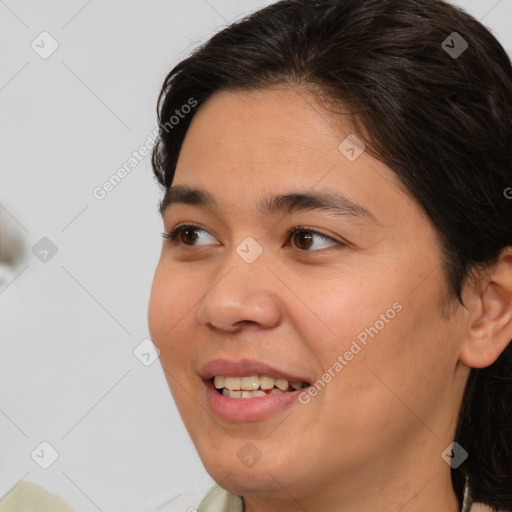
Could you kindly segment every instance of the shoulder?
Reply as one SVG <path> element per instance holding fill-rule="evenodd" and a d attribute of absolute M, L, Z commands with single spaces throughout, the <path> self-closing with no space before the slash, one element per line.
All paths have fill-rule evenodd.
<path fill-rule="evenodd" d="M 243 512 L 243 501 L 241 497 L 230 493 L 217 485 L 214 485 L 207 493 L 197 508 L 197 512 Z"/>
<path fill-rule="evenodd" d="M 0 512 L 23 512 L 29 510 L 36 510 L 39 512 L 72 512 L 72 509 L 58 496 L 47 491 L 36 484 L 31 482 L 22 481 L 15 486 L 7 495 L 0 499 Z"/>

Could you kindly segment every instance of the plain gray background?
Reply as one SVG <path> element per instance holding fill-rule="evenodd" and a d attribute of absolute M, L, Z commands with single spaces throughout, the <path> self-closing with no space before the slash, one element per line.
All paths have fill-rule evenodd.
<path fill-rule="evenodd" d="M 134 166 L 133 153 L 154 139 L 156 100 L 164 77 L 181 58 L 223 26 L 272 1 L 254 0 L 104 0 L 30 1 L 0 0 L 1 65 L 0 70 L 0 221 L 1 225 L 0 306 L 0 497 L 21 480 L 32 481 L 63 497 L 76 512 L 99 510 L 105 512 L 185 511 L 196 504 L 213 482 L 205 472 L 178 415 L 159 364 L 147 348 L 147 308 L 152 278 L 160 253 L 162 224 L 156 209 L 161 192 L 153 178 L 149 155 Z M 458 2 L 491 29 L 506 48 L 512 48 L 512 0 L 467 0 Z M 131 169 L 124 179 L 100 201 L 92 193 L 125 164 Z"/>

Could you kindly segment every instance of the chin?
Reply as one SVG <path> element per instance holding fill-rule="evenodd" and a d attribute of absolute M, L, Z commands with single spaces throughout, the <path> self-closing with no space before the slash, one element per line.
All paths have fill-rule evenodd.
<path fill-rule="evenodd" d="M 283 492 L 283 488 L 287 489 L 294 488 L 296 493 L 303 489 L 302 484 L 298 486 L 298 481 L 307 480 L 307 475 L 298 475 L 296 467 L 294 472 L 290 472 L 290 461 L 296 458 L 291 456 L 267 459 L 263 456 L 252 465 L 246 466 L 238 455 L 238 445 L 236 450 L 224 450 L 221 455 L 217 449 L 206 454 L 199 452 L 200 457 L 206 470 L 219 486 L 234 494 L 241 495 L 248 493 L 270 493 L 278 497 Z M 286 500 L 290 496 L 285 493 L 281 496 Z"/>
<path fill-rule="evenodd" d="M 243 496 L 249 493 L 265 494 L 270 493 L 272 494 L 282 492 L 282 488 L 287 486 L 277 483 L 282 481 L 280 475 L 276 475 L 274 480 L 270 475 L 276 473 L 263 467 L 257 469 L 253 468 L 243 470 L 231 467 L 216 467 L 212 472 L 208 471 L 211 477 L 223 488 L 231 493 Z"/>

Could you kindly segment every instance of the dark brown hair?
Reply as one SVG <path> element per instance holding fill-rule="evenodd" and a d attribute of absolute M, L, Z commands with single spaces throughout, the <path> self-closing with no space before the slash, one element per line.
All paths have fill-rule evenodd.
<path fill-rule="evenodd" d="M 165 80 L 158 102 L 159 136 L 152 158 L 155 175 L 165 190 L 171 186 L 182 142 L 195 111 L 215 92 L 225 90 L 255 90 L 278 84 L 305 85 L 327 109 L 337 105 L 350 109 L 356 135 L 365 143 L 367 151 L 390 167 L 429 216 L 441 240 L 443 263 L 451 300 L 463 304 L 461 289 L 473 271 L 494 263 L 503 248 L 512 245 L 512 201 L 505 191 L 512 187 L 512 68 L 509 56 L 487 28 L 459 8 L 439 0 L 281 0 L 223 29 L 171 70 Z M 455 440 L 470 454 L 467 460 L 452 474 L 457 493 L 466 477 L 470 480 L 473 497 L 496 508 L 512 509 L 512 343 L 489 368 L 471 370 L 461 408 Z M 195 109 L 176 123 L 169 120 L 193 98 Z"/>

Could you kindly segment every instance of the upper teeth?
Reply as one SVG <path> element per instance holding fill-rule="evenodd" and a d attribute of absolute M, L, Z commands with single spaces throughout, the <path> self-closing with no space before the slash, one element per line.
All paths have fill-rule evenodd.
<path fill-rule="evenodd" d="M 226 388 L 230 390 L 249 390 L 264 389 L 268 390 L 274 388 L 274 386 L 284 391 L 290 386 L 295 390 L 302 388 L 302 382 L 289 382 L 283 379 L 276 379 L 266 376 L 254 376 L 237 377 L 225 376 L 215 376 L 214 381 L 214 385 L 217 389 Z"/>

